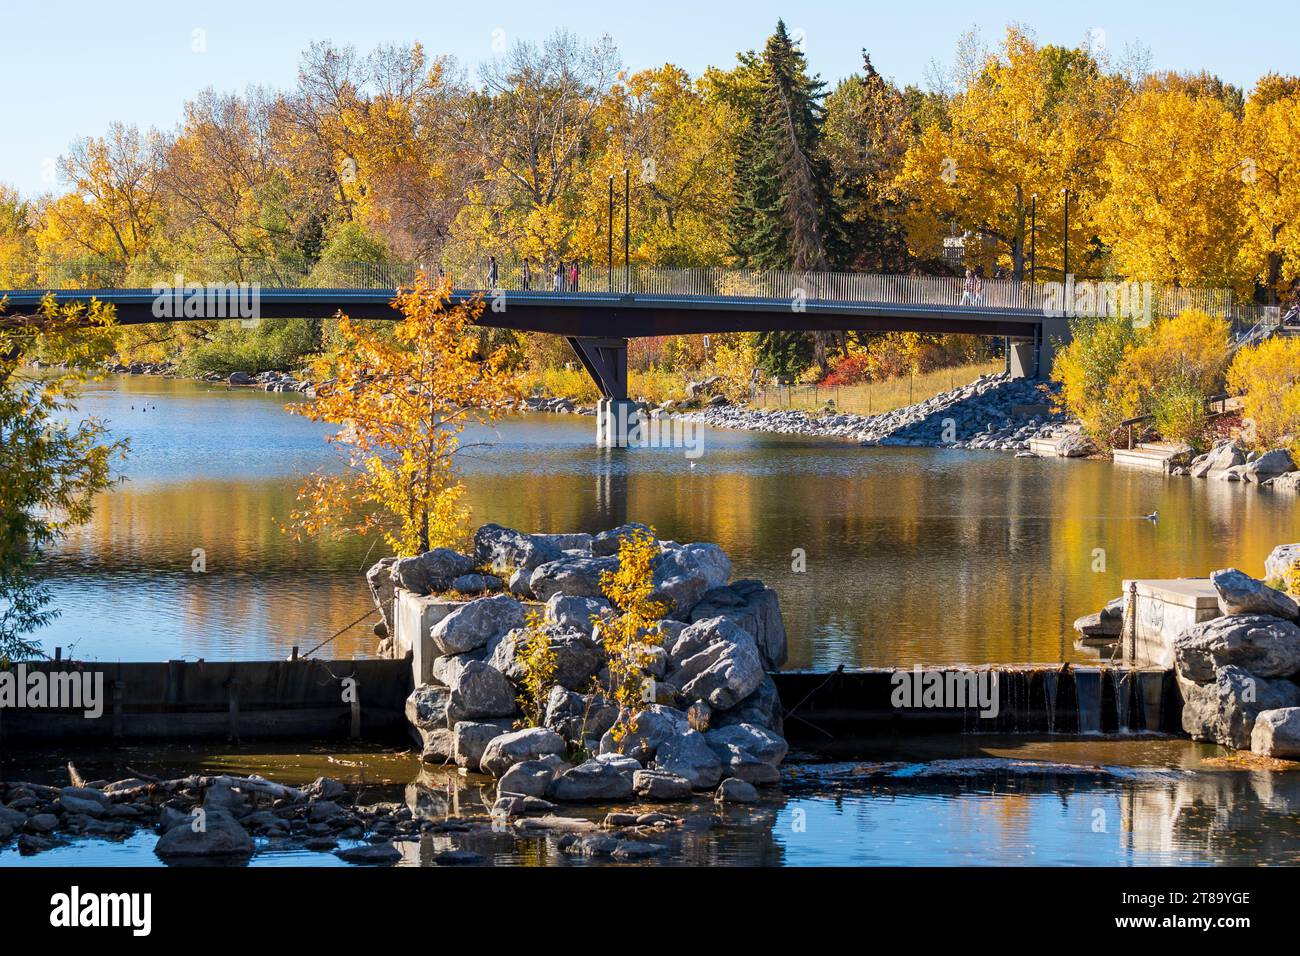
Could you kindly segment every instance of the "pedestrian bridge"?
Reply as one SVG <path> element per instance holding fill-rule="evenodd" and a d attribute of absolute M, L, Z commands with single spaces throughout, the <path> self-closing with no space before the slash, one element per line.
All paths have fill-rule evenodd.
<path fill-rule="evenodd" d="M 974 294 L 958 277 L 651 267 L 598 268 L 581 274 L 576 289 L 540 273 L 527 282 L 518 263 L 497 270 L 495 287 L 487 288 L 487 273 L 450 275 L 454 304 L 483 298 L 481 326 L 564 335 L 607 399 L 627 399 L 626 347 L 629 338 L 737 332 L 813 331 L 893 331 L 974 334 L 1007 338 L 1009 371 L 1018 378 L 1047 374 L 1054 349 L 1069 338 L 1063 303 L 1073 286 L 1006 280 L 984 280 Z M 357 320 L 394 319 L 391 303 L 397 289 L 413 284 L 422 267 L 352 263 L 296 268 L 276 262 L 245 261 L 201 264 L 182 275 L 120 275 L 104 265 L 73 263 L 34 265 L 23 277 L 23 287 L 0 291 L 11 315 L 31 313 L 50 292 L 63 302 L 96 299 L 113 304 L 119 324 L 218 319 L 328 318 L 342 312 Z M 1147 311 L 1167 315 L 1184 308 L 1222 309 L 1222 292 L 1146 288 Z M 1101 308 L 1133 308 L 1123 287 L 1115 287 L 1108 307 L 1104 288 Z"/>

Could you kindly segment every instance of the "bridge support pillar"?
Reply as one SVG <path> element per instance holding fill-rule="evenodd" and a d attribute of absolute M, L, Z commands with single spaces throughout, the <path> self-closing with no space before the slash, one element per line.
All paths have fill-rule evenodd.
<path fill-rule="evenodd" d="M 640 431 L 641 411 L 637 403 L 626 398 L 619 399 L 605 398 L 597 402 L 596 423 L 597 447 L 624 448 L 628 446 L 634 431 Z"/>
<path fill-rule="evenodd" d="M 1013 379 L 1050 377 L 1056 351 L 1069 343 L 1071 337 L 1067 319 L 1044 319 L 1038 328 L 1033 339 L 1009 340 L 1009 360 L 1010 374 Z"/>

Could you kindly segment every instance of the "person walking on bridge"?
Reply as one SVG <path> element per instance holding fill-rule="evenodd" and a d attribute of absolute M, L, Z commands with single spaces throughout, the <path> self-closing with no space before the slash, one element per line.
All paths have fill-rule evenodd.
<path fill-rule="evenodd" d="M 576 259 L 571 264 L 569 275 L 569 291 L 575 292 L 579 291 L 579 266 Z"/>
<path fill-rule="evenodd" d="M 497 261 L 495 255 L 491 255 L 489 263 L 487 277 L 487 288 L 490 290 L 497 290 L 499 281 L 499 270 Z"/>
<path fill-rule="evenodd" d="M 565 273 L 562 260 L 557 260 L 555 267 L 553 278 L 553 287 L 555 292 L 560 293 L 565 292 Z"/>
<path fill-rule="evenodd" d="M 965 279 L 963 285 L 963 291 L 959 305 L 965 306 L 974 304 L 976 289 L 976 277 L 974 271 L 968 267 L 965 272 Z"/>
<path fill-rule="evenodd" d="M 531 272 L 530 257 L 525 257 L 522 262 L 521 269 L 521 281 L 522 291 L 526 292 L 531 290 Z"/>

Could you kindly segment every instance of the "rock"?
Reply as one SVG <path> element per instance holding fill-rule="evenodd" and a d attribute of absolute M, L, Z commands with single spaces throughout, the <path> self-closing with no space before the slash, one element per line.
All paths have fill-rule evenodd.
<path fill-rule="evenodd" d="M 57 828 L 59 822 L 58 817 L 51 813 L 42 812 L 33 814 L 25 819 L 25 828 L 29 833 L 38 834 L 48 834 Z"/>
<path fill-rule="evenodd" d="M 426 595 L 446 591 L 456 578 L 471 572 L 474 567 L 474 559 L 448 548 L 437 548 L 418 556 L 398 559 L 392 566 L 392 580 L 395 585 L 419 595 Z"/>
<path fill-rule="evenodd" d="M 555 777 L 550 793 L 551 799 L 564 802 L 587 802 L 607 800 L 621 800 L 629 798 L 633 791 L 632 775 L 612 764 L 592 759 L 562 772 Z"/>
<path fill-rule="evenodd" d="M 536 760 L 549 754 L 562 755 L 564 751 L 564 741 L 557 733 L 540 728 L 527 728 L 497 736 L 488 743 L 480 762 L 483 771 L 499 778 L 512 766 L 526 760 Z"/>
<path fill-rule="evenodd" d="M 450 589 L 461 594 L 477 594 L 502 591 L 504 584 L 499 576 L 473 573 L 459 576 L 451 582 Z"/>
<path fill-rule="evenodd" d="M 515 690 L 512 684 L 501 672 L 481 661 L 470 661 L 455 674 L 455 682 L 450 686 L 451 694 L 449 712 L 455 720 L 506 717 L 513 715 L 516 710 Z"/>
<path fill-rule="evenodd" d="M 1246 464 L 1244 480 L 1258 482 L 1297 470 L 1288 450 L 1282 449 L 1274 449 L 1268 451 Z"/>
<path fill-rule="evenodd" d="M 231 385 L 249 385 L 254 383 L 254 379 L 247 372 L 237 371 L 230 374 L 227 379 L 227 383 Z"/>
<path fill-rule="evenodd" d="M 332 778 L 319 777 L 302 788 L 302 793 L 309 798 L 336 799 L 344 796 L 348 789 L 340 782 Z"/>
<path fill-rule="evenodd" d="M 1260 712 L 1300 705 L 1300 687 L 1287 680 L 1271 680 L 1255 676 L 1235 665 L 1228 665 L 1217 670 L 1214 682 L 1197 684 L 1179 675 L 1178 684 L 1183 696 L 1182 728 L 1197 740 L 1212 741 L 1238 749 L 1251 749 L 1254 721 Z"/>
<path fill-rule="evenodd" d="M 756 690 L 733 708 L 711 714 L 709 726 L 722 727 L 743 723 L 747 723 L 768 729 L 779 735 L 783 733 L 783 720 L 784 710 L 775 681 L 768 674 L 764 674 L 763 679 Z"/>
<path fill-rule="evenodd" d="M 1098 449 L 1095 443 L 1084 432 L 1080 431 L 1066 436 L 1057 443 L 1057 453 L 1059 457 L 1076 458 L 1088 457 L 1097 453 Z"/>
<path fill-rule="evenodd" d="M 544 544 L 552 545 L 562 551 L 582 551 L 591 552 L 594 539 L 592 534 L 583 532 L 575 533 L 542 533 L 531 535 L 535 540 Z"/>
<path fill-rule="evenodd" d="M 111 801 L 101 792 L 94 789 L 82 787 L 63 787 L 60 792 L 59 803 L 67 813 L 84 814 L 94 817 L 101 816 L 111 808 Z"/>
<path fill-rule="evenodd" d="M 565 687 L 582 687 L 600 668 L 605 661 L 602 649 L 594 640 L 578 631 L 561 631 L 557 625 L 543 625 L 543 629 L 548 635 L 548 644 L 556 658 L 555 683 Z M 495 640 L 491 646 L 488 663 L 516 683 L 524 678 L 524 667 L 518 659 L 519 650 L 527 638 L 527 631 L 521 627 Z"/>
<path fill-rule="evenodd" d="M 534 596 L 529 586 L 528 582 L 531 572 L 521 568 L 513 572 L 510 576 L 506 586 L 509 593 L 522 600 L 533 600 Z"/>
<path fill-rule="evenodd" d="M 1180 676 L 1196 683 L 1207 683 L 1216 680 L 1215 671 L 1227 665 L 1235 665 L 1260 678 L 1286 677 L 1300 672 L 1300 629 L 1294 623 L 1275 617 L 1259 615 L 1233 615 L 1205 621 L 1186 630 L 1174 640 L 1175 669 Z"/>
<path fill-rule="evenodd" d="M 485 662 L 487 658 L 486 649 L 481 648 L 476 650 L 459 654 L 436 657 L 433 661 L 430 668 L 432 676 L 435 682 L 450 688 L 459 682 L 462 673 L 469 664 L 476 662 Z"/>
<path fill-rule="evenodd" d="M 619 753 L 644 763 L 652 758 L 662 743 L 689 730 L 689 722 L 684 712 L 659 704 L 652 704 L 637 712 L 633 717 L 621 740 L 615 740 L 612 729 L 601 738 L 600 749 L 601 754 Z"/>
<path fill-rule="evenodd" d="M 688 730 L 663 742 L 657 749 L 654 760 L 654 768 L 683 777 L 688 780 L 694 789 L 711 789 L 717 785 L 722 776 L 722 764 L 702 733 L 692 730 Z"/>
<path fill-rule="evenodd" d="M 653 535 L 652 531 L 648 526 L 638 523 L 628 523 L 595 535 L 591 543 L 590 550 L 597 556 L 612 556 L 617 554 L 624 539 L 637 532 L 647 535 Z"/>
<path fill-rule="evenodd" d="M 714 543 L 693 543 L 671 548 L 666 547 L 654 561 L 653 570 L 654 589 L 650 598 L 668 604 L 670 616 L 685 619 L 708 591 L 725 585 L 731 573 L 731 562 L 723 550 Z"/>
<path fill-rule="evenodd" d="M 607 733 L 617 720 L 619 708 L 600 694 L 581 695 L 556 685 L 549 693 L 544 725 L 560 734 L 567 740 L 580 743 L 585 738 L 600 738 Z"/>
<path fill-rule="evenodd" d="M 714 753 L 719 753 L 724 777 L 736 777 L 755 785 L 769 785 L 778 783 L 780 779 L 779 770 L 772 764 L 760 759 L 746 750 L 733 744 L 717 745 Z"/>
<path fill-rule="evenodd" d="M 498 794 L 514 794 L 523 797 L 529 796 L 543 798 L 547 796 L 558 769 L 565 768 L 565 764 L 557 759 L 550 760 L 526 760 L 513 765 L 498 779 L 497 790 Z"/>
<path fill-rule="evenodd" d="M 587 857 L 612 857 L 617 850 L 622 846 L 623 842 L 612 836 L 605 834 L 588 834 L 581 836 L 564 846 L 563 852 L 569 855 Z"/>
<path fill-rule="evenodd" d="M 745 723 L 738 724 L 707 731 L 705 737 L 721 761 L 729 759 L 728 746 L 734 746 L 751 754 L 758 759 L 775 767 L 780 764 L 788 751 L 788 744 L 782 737 L 763 727 Z"/>
<path fill-rule="evenodd" d="M 453 611 L 435 625 L 430 633 L 431 642 L 443 655 L 455 655 L 486 646 L 493 638 L 523 626 L 525 617 L 522 605 L 512 596 L 503 594 L 473 600 Z"/>
<path fill-rule="evenodd" d="M 1265 563 L 1266 579 L 1273 581 L 1283 582 L 1291 568 L 1300 561 L 1300 543 L 1293 543 L 1280 545 L 1274 548 L 1267 557 Z"/>
<path fill-rule="evenodd" d="M 692 792 L 691 780 L 677 774 L 657 769 L 639 769 L 633 773 L 633 788 L 636 794 L 644 799 L 669 801 L 689 799 Z"/>
<path fill-rule="evenodd" d="M 728 618 L 716 617 L 694 623 L 684 631 L 671 652 L 668 682 L 679 688 L 686 698 L 706 700 L 714 710 L 725 710 L 736 705 L 756 690 L 766 674 L 754 638 Z"/>
<path fill-rule="evenodd" d="M 1108 616 L 1102 612 L 1098 612 L 1077 618 L 1074 622 L 1073 627 L 1084 638 L 1112 639 L 1118 637 L 1122 632 L 1122 619 L 1118 619 Z"/>
<path fill-rule="evenodd" d="M 1254 578 L 1236 569 L 1224 569 L 1211 572 L 1211 581 L 1218 593 L 1218 605 L 1224 615 L 1265 615 L 1294 620 L 1300 613 L 1300 608 L 1289 596 L 1266 585 Z"/>
<path fill-rule="evenodd" d="M 1251 734 L 1251 752 L 1262 756 L 1291 759 L 1300 758 L 1300 707 L 1289 707 L 1262 711 L 1257 715 Z"/>
<path fill-rule="evenodd" d="M 451 692 L 448 688 L 435 685 L 421 685 L 415 689 L 405 702 L 405 712 L 409 730 L 421 751 L 421 759 L 426 762 L 441 763 L 453 758 L 455 740 L 453 730 L 455 721 L 450 718 Z"/>
<path fill-rule="evenodd" d="M 379 843 L 346 848 L 336 851 L 335 855 L 346 862 L 359 865 L 391 865 L 401 860 L 401 852 L 389 843 Z"/>
<path fill-rule="evenodd" d="M 318 800 L 313 802 L 309 810 L 308 819 L 312 822 L 328 822 L 336 819 L 346 814 L 346 810 L 337 803 L 329 800 Z"/>
<path fill-rule="evenodd" d="M 576 630 L 588 636 L 592 635 L 594 625 L 593 618 L 612 612 L 612 606 L 606 599 L 569 595 L 557 592 L 547 602 L 544 613 L 544 621 L 565 630 Z"/>
<path fill-rule="evenodd" d="M 511 722 L 508 718 L 499 720 L 482 722 L 466 720 L 457 721 L 453 730 L 453 749 L 452 758 L 459 767 L 476 772 L 480 770 L 480 762 L 489 741 L 511 730 Z"/>
<path fill-rule="evenodd" d="M 616 571 L 618 567 L 618 558 L 580 555 L 564 555 L 557 559 L 540 565 L 533 570 L 528 580 L 528 587 L 537 600 L 548 601 L 557 593 L 573 596 L 596 598 L 602 598 L 600 579 L 601 573 Z"/>
<path fill-rule="evenodd" d="M 1215 447 L 1205 455 L 1193 461 L 1189 471 L 1190 477 L 1209 477 L 1225 470 L 1245 463 L 1245 454 L 1240 448 L 1231 443 L 1225 443 Z"/>
<path fill-rule="evenodd" d="M 391 571 L 398 558 L 388 557 L 382 559 L 370 567 L 366 573 L 366 581 L 372 597 L 381 614 L 387 634 L 392 635 L 395 631 L 393 603 L 394 605 L 395 589 Z"/>
<path fill-rule="evenodd" d="M 758 802 L 759 794 L 756 788 L 751 784 L 737 777 L 731 777 L 722 781 L 715 794 L 715 800 L 719 803 L 729 803 L 750 804 Z"/>
<path fill-rule="evenodd" d="M 202 818 L 188 819 L 166 831 L 159 839 L 154 850 L 155 854 L 165 860 L 205 857 L 246 858 L 252 855 L 254 848 L 253 840 L 245 829 L 226 811 L 213 809 L 206 811 Z"/>
<path fill-rule="evenodd" d="M 476 530 L 474 538 L 475 555 L 479 563 L 488 566 L 496 574 L 501 575 L 520 570 L 530 572 L 540 565 L 559 558 L 563 549 L 556 544 L 546 540 L 542 536 L 530 535 L 494 524 L 487 524 Z"/>
<path fill-rule="evenodd" d="M 691 610 L 690 619 L 694 622 L 718 616 L 729 617 L 752 636 L 757 644 L 767 670 L 780 670 L 788 659 L 787 639 L 776 592 L 754 580 L 741 580 L 730 585 L 713 589 L 705 593 L 698 604 Z"/>

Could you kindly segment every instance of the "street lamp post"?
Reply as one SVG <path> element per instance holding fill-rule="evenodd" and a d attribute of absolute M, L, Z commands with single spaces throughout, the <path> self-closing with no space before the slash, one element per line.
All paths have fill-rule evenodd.
<path fill-rule="evenodd" d="M 630 293 L 630 170 L 625 167 L 624 215 L 624 271 L 625 287 L 624 291 Z"/>
<path fill-rule="evenodd" d="M 1036 192 L 1031 198 L 1030 272 L 1030 291 L 1032 296 L 1035 278 L 1036 258 Z"/>
<path fill-rule="evenodd" d="M 1069 274 L 1068 263 L 1069 207 L 1070 192 L 1067 186 L 1063 191 L 1064 199 L 1064 217 L 1063 240 L 1063 276 L 1062 281 L 1065 283 Z"/>

